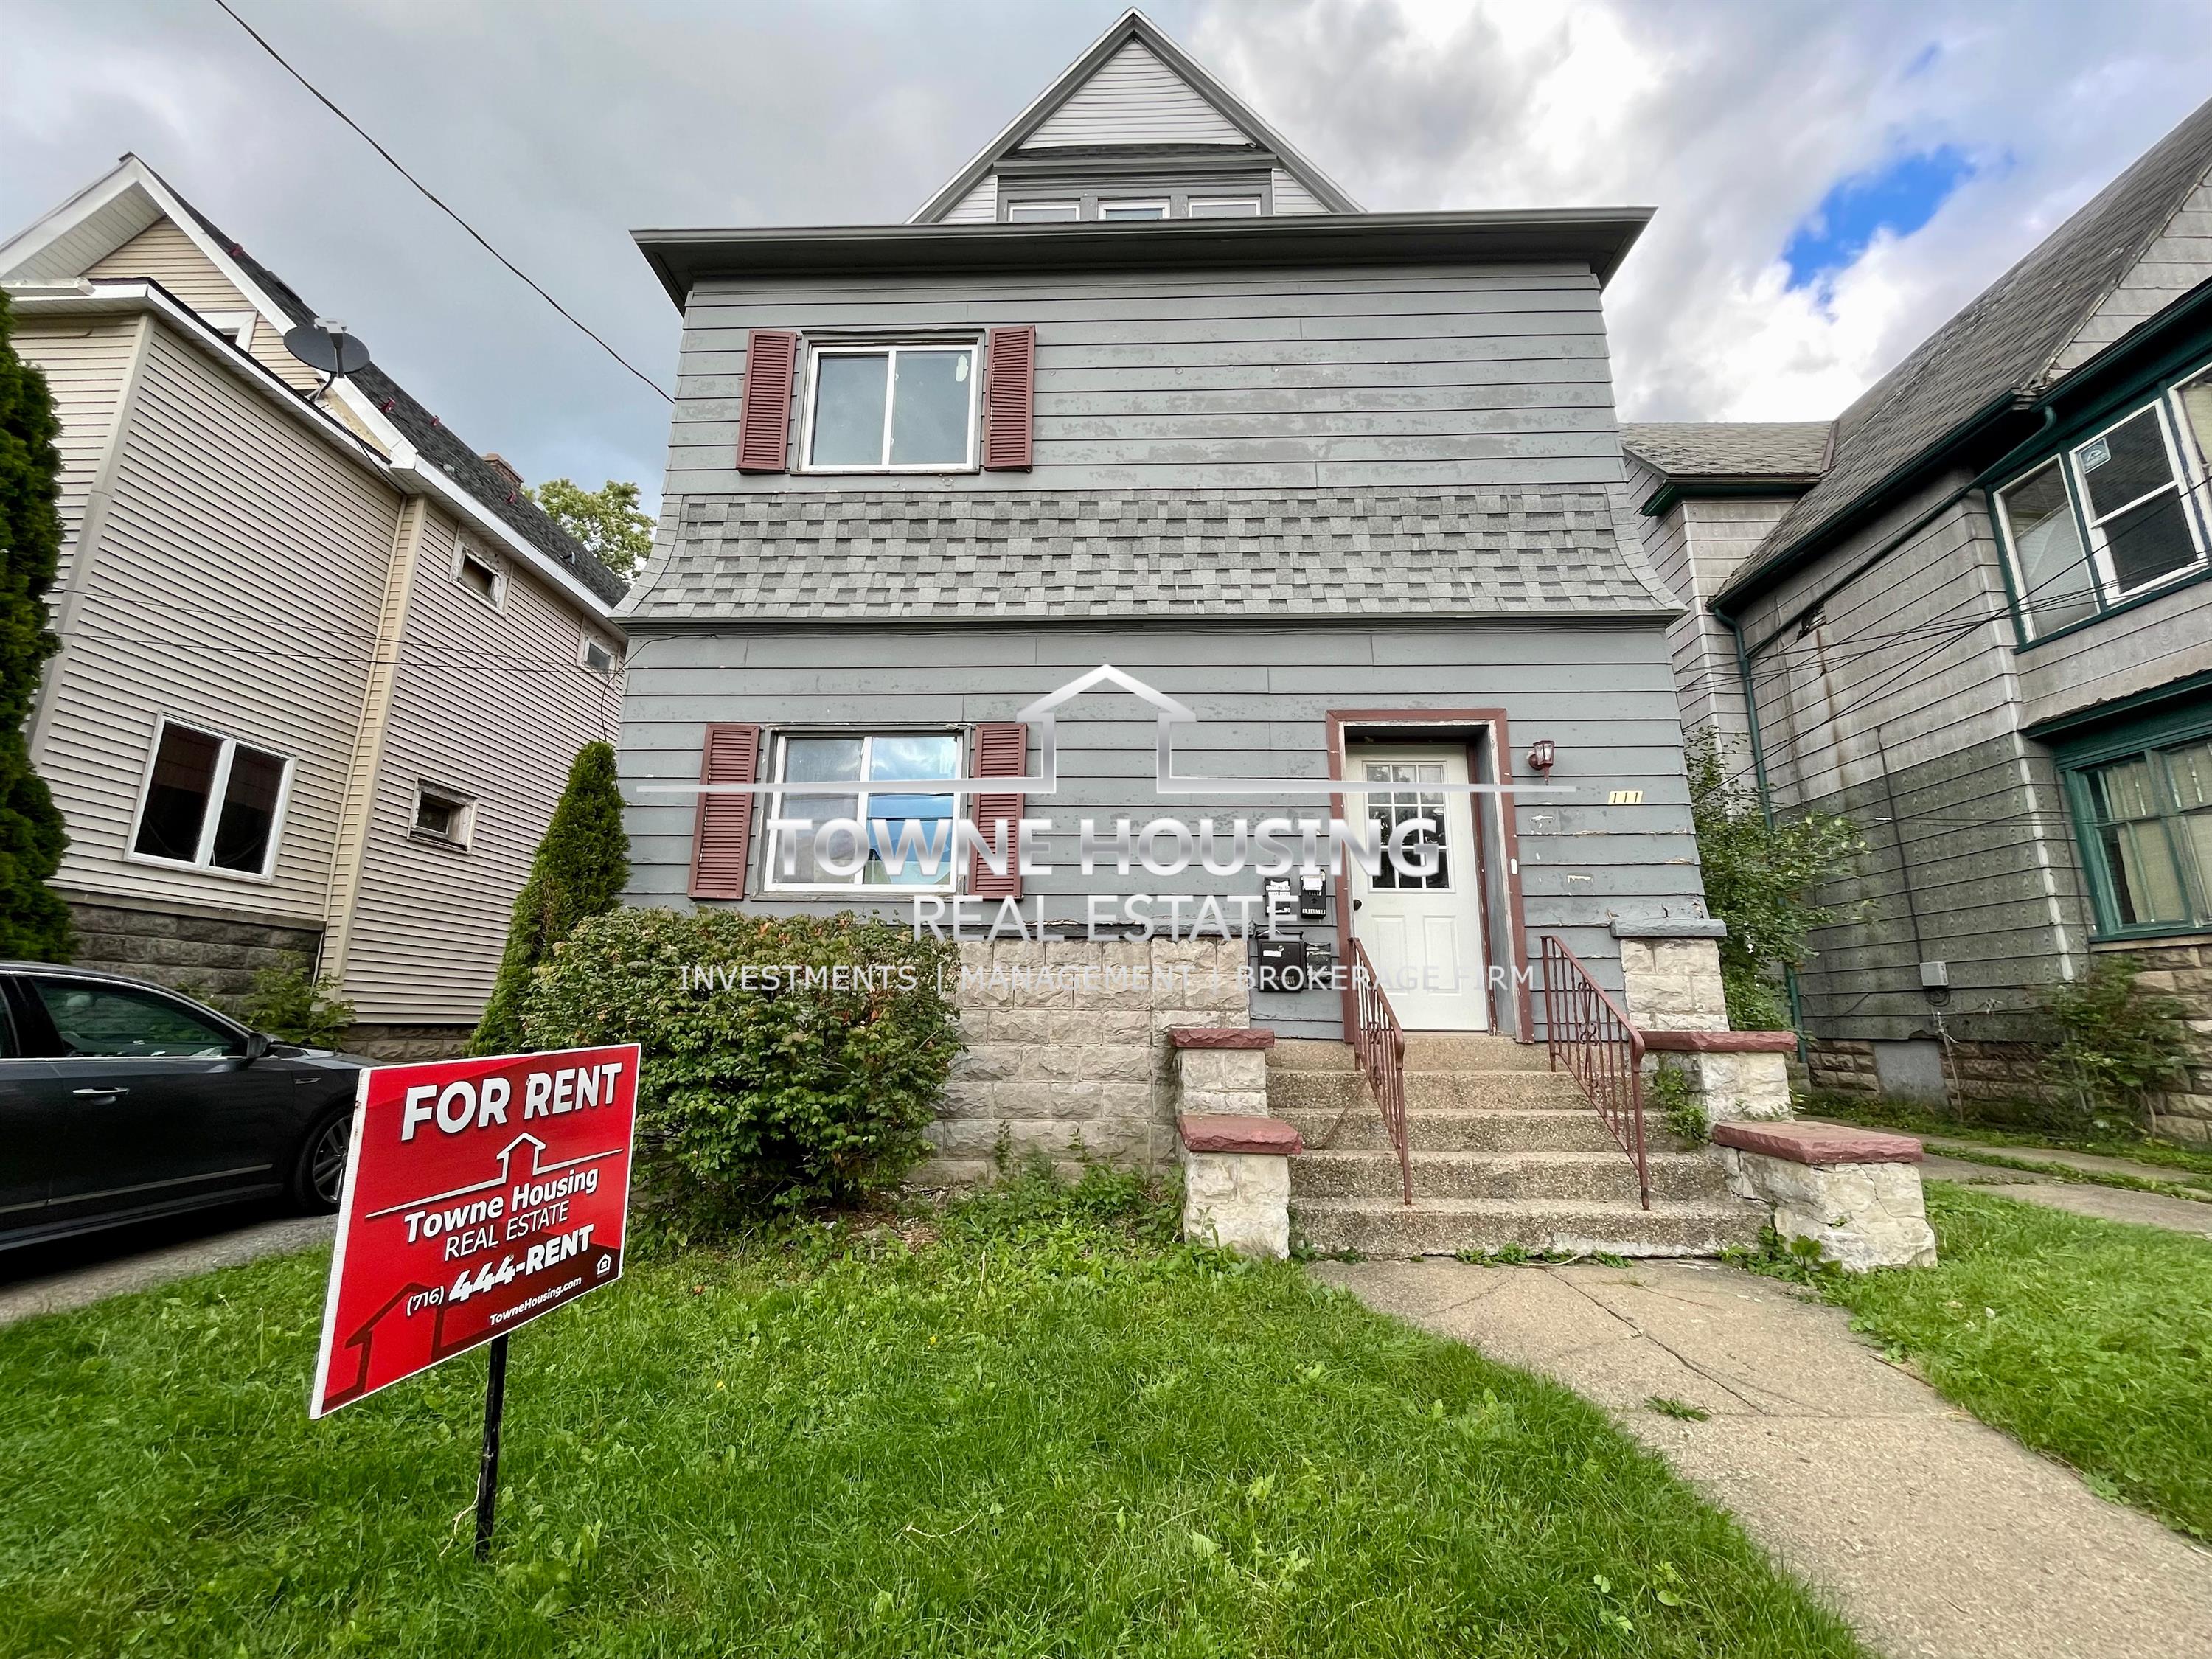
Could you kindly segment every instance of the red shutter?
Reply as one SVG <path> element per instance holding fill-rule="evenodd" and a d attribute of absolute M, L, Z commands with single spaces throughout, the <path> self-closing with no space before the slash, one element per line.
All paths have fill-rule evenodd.
<path fill-rule="evenodd" d="M 744 896 L 755 797 L 740 793 L 702 793 L 698 799 L 690 895 L 694 898 L 736 899 Z M 705 728 L 701 777 L 702 783 L 750 784 L 757 781 L 763 732 L 759 725 L 711 724 Z"/>
<path fill-rule="evenodd" d="M 789 331 L 755 330 L 749 332 L 747 362 L 742 395 L 737 467 L 740 472 L 781 473 L 788 470 L 788 435 L 799 336 Z"/>
<path fill-rule="evenodd" d="M 1033 395 L 1036 330 L 1032 325 L 994 328 L 988 331 L 982 468 L 995 471 L 1027 471 L 1032 468 Z"/>
<path fill-rule="evenodd" d="M 1022 884 L 1018 862 L 1018 831 L 1025 799 L 1018 793 L 980 793 L 975 798 L 974 816 L 978 830 L 995 845 L 1000 834 L 1006 836 L 1009 854 L 1007 874 L 1001 876 L 991 871 L 979 853 L 972 855 L 968 890 L 975 896 L 996 899 L 1022 896 Z M 975 729 L 975 777 L 1019 777 L 1024 774 L 1027 731 L 1025 723 L 983 723 Z"/>

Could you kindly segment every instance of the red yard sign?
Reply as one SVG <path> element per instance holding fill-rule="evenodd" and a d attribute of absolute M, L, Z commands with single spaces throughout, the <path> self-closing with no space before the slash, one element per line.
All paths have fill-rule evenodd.
<path fill-rule="evenodd" d="M 363 1071 L 344 1181 L 310 1415 L 318 1418 L 453 1356 L 493 1340 L 621 1276 L 640 1049 L 629 1046 L 383 1067 Z"/>

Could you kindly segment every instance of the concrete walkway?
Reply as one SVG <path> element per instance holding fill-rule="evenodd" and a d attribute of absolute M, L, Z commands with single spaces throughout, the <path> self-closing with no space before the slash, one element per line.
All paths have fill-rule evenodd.
<path fill-rule="evenodd" d="M 282 1218 L 47 1274 L 0 1286 L 0 1328 L 36 1315 L 64 1310 L 216 1269 L 327 1243 L 334 1235 L 334 1218 L 325 1216 Z"/>
<path fill-rule="evenodd" d="M 2057 1178 L 1943 1156 L 1931 1150 L 1920 1165 L 1923 1178 L 2002 1188 L 2004 1196 L 2051 1208 L 2101 1219 L 2148 1225 L 2212 1239 L 2212 1204 L 2163 1194 Z"/>
<path fill-rule="evenodd" d="M 1727 1510 L 1777 1559 L 1832 1599 L 1875 1649 L 1893 1659 L 2195 1659 L 2212 1652 L 2212 1556 L 2139 1512 L 2095 1498 L 2076 1476 L 1957 1409 L 1850 1333 L 1844 1311 L 1802 1299 L 1785 1285 L 1717 1264 L 1655 1261 L 1618 1270 L 1590 1266 L 1488 1268 L 1434 1260 L 1316 1264 L 1312 1272 L 1378 1309 L 1556 1380 L 1600 1404 Z M 1655 1395 L 1705 1409 L 1707 1421 L 1680 1421 L 1650 1408 Z"/>
<path fill-rule="evenodd" d="M 2030 1145 L 1996 1144 L 1950 1140 L 1940 1136 L 1921 1137 L 1929 1152 L 1992 1154 L 2023 1162 L 2054 1165 L 2087 1175 L 2115 1175 L 2178 1184 L 2206 1178 L 2191 1170 L 2136 1159 Z M 2207 1190 L 2207 1198 L 2212 1200 L 2212 1190 Z"/>

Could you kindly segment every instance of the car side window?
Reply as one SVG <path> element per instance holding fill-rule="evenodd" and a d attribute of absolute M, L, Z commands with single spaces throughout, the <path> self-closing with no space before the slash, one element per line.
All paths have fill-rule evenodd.
<path fill-rule="evenodd" d="M 216 1058 L 240 1051 L 240 1041 L 234 1033 L 164 998 L 125 988 L 68 980 L 36 978 L 31 983 L 61 1039 L 64 1057 Z"/>
<path fill-rule="evenodd" d="M 0 1060 L 21 1058 L 24 1054 L 24 1046 L 17 1036 L 6 979 L 0 979 Z"/>

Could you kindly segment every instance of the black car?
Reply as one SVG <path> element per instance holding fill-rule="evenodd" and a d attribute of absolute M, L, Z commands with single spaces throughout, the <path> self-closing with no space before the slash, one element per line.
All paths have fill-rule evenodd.
<path fill-rule="evenodd" d="M 337 1204 L 358 1076 L 367 1060 L 282 1042 L 169 989 L 118 975 L 41 963 L 0 962 L 0 1249 L 221 1203 L 281 1195 L 304 1210 L 329 1212 Z"/>

